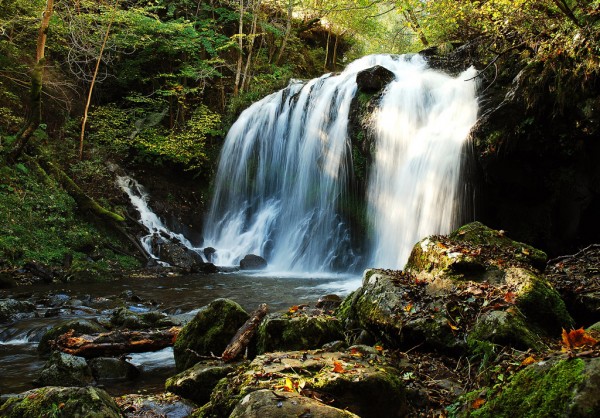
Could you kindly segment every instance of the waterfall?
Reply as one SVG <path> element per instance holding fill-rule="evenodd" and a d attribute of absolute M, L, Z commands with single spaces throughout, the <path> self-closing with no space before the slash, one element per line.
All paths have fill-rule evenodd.
<path fill-rule="evenodd" d="M 156 245 L 153 245 L 153 240 L 161 240 L 165 238 L 171 241 L 180 243 L 189 249 L 200 253 L 183 234 L 176 233 L 168 229 L 151 209 L 148 202 L 149 198 L 148 194 L 144 188 L 134 179 L 125 175 L 121 176 L 119 174 L 116 178 L 117 185 L 127 194 L 132 204 L 136 209 L 140 216 L 139 222 L 147 229 L 148 234 L 142 237 L 140 241 L 144 249 L 156 260 L 160 259 L 159 254 L 155 254 Z M 158 261 L 166 266 L 166 263 Z"/>
<path fill-rule="evenodd" d="M 428 69 L 422 57 L 371 55 L 353 62 L 339 75 L 328 74 L 307 82 L 292 81 L 287 88 L 264 98 L 244 111 L 230 129 L 222 149 L 211 208 L 205 224 L 205 245 L 216 248 L 215 265 L 236 265 L 245 254 L 261 255 L 268 259 L 271 270 L 316 272 L 359 269 L 371 262 L 399 269 L 406 250 L 407 241 L 395 242 L 394 234 L 409 234 L 410 210 L 415 211 L 413 220 L 428 219 L 429 225 L 416 227 L 416 232 L 428 234 L 442 232 L 435 228 L 446 228 L 446 222 L 435 221 L 437 208 L 424 208 L 433 203 L 422 199 L 411 210 L 405 200 L 413 198 L 411 187 L 402 185 L 395 170 L 406 164 L 405 171 L 413 175 L 405 181 L 425 181 L 420 191 L 431 189 L 442 207 L 452 219 L 452 202 L 443 199 L 456 199 L 456 193 L 442 193 L 438 188 L 448 187 L 450 181 L 440 165 L 443 159 L 454 160 L 447 165 L 460 165 L 459 155 L 450 155 L 450 147 L 438 145 L 445 141 L 445 131 L 465 120 L 461 111 L 477 116 L 474 82 L 464 82 L 465 76 L 456 79 Z M 374 247 L 371 256 L 361 257 L 353 251 L 351 231 L 338 212 L 340 201 L 345 197 L 352 172 L 350 143 L 347 130 L 350 105 L 357 89 L 356 73 L 379 64 L 394 72 L 396 79 L 384 93 L 381 107 L 373 122 L 378 141 L 368 194 L 370 217 L 381 217 L 372 221 Z M 433 163 L 426 164 L 436 172 L 414 176 L 411 167 L 427 165 L 418 161 L 418 156 L 427 157 L 425 145 L 412 147 L 402 143 L 413 135 L 412 141 L 431 142 L 431 148 L 444 154 Z M 465 139 L 474 120 L 461 127 L 462 138 L 457 132 L 451 135 L 460 155 L 460 145 Z M 453 102 L 469 95 L 471 105 Z M 405 211 L 398 221 L 396 211 Z M 395 133 L 403 132 L 397 140 L 393 138 Z M 427 115 L 431 111 L 441 116 L 437 117 Z M 429 134 L 435 135 L 437 139 L 428 139 Z M 415 111 L 415 116 L 403 115 Z M 471 93 L 462 93 L 461 87 Z M 417 90 L 423 95 L 419 100 Z"/>

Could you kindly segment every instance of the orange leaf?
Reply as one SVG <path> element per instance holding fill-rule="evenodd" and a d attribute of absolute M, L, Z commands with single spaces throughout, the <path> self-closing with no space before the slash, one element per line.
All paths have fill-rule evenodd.
<path fill-rule="evenodd" d="M 295 306 L 290 307 L 288 312 L 290 313 L 294 313 L 298 311 L 299 307 L 297 305 L 293 305 Z"/>
<path fill-rule="evenodd" d="M 530 356 L 528 357 L 522 361 L 520 365 L 522 366 L 526 366 L 537 362 L 537 360 L 532 356 Z"/>
<path fill-rule="evenodd" d="M 380 352 L 384 351 L 383 350 L 383 347 L 380 345 L 376 345 L 374 346 L 375 350 L 376 350 Z"/>
<path fill-rule="evenodd" d="M 504 299 L 507 303 L 514 304 L 517 296 L 514 292 L 510 291 L 509 291 L 504 295 Z"/>
<path fill-rule="evenodd" d="M 352 348 L 350 352 L 351 357 L 352 356 L 359 357 L 363 357 L 363 353 L 361 352 L 356 348 Z"/>
<path fill-rule="evenodd" d="M 292 392 L 294 391 L 294 387 L 292 382 L 290 378 L 286 378 L 285 381 L 283 388 L 285 392 Z"/>
<path fill-rule="evenodd" d="M 413 307 L 413 305 L 414 304 L 410 303 L 408 305 L 404 307 L 404 309 L 406 312 L 410 312 Z"/>
<path fill-rule="evenodd" d="M 473 409 L 478 409 L 482 407 L 485 404 L 486 400 L 482 398 L 478 398 L 473 401 L 471 406 L 472 406 Z"/>
<path fill-rule="evenodd" d="M 344 373 L 345 371 L 341 363 L 337 361 L 334 361 L 334 363 L 333 372 L 338 373 Z"/>
<path fill-rule="evenodd" d="M 459 328 L 451 323 L 450 320 L 447 320 L 447 323 L 452 330 L 455 331 L 459 329 Z"/>
<path fill-rule="evenodd" d="M 578 348 L 586 346 L 592 346 L 596 345 L 599 341 L 594 338 L 582 328 L 576 330 L 572 330 L 568 333 L 564 328 L 562 331 L 562 342 L 564 346 L 570 349 L 574 348 Z"/>

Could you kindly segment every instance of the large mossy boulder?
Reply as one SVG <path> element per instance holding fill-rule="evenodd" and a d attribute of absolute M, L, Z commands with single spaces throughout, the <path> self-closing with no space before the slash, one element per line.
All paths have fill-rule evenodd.
<path fill-rule="evenodd" d="M 126 380 L 132 380 L 140 375 L 140 370 L 135 366 L 122 358 L 102 357 L 90 359 L 88 363 L 92 371 L 92 374 L 96 380 L 101 382 L 105 381 Z"/>
<path fill-rule="evenodd" d="M 168 328 L 177 324 L 169 316 L 164 313 L 156 311 L 151 311 L 139 313 L 133 311 L 125 307 L 121 307 L 114 310 L 111 316 L 110 321 L 111 325 L 118 327 L 126 328 L 132 330 L 146 330 L 152 328 Z"/>
<path fill-rule="evenodd" d="M 285 393 L 281 394 L 267 389 L 263 389 L 248 394 L 238 403 L 229 418 L 252 418 L 275 417 L 308 417 L 331 418 L 358 418 L 358 416 L 350 412 L 329 406 L 311 398 L 303 396 L 298 393 Z"/>
<path fill-rule="evenodd" d="M 41 353 L 47 353 L 51 350 L 50 341 L 54 340 L 60 336 L 72 330 L 74 330 L 77 335 L 88 334 L 95 334 L 105 332 L 108 330 L 105 328 L 96 321 L 84 319 L 73 319 L 54 326 L 43 335 L 38 345 L 38 351 Z"/>
<path fill-rule="evenodd" d="M 45 387 L 38 389 L 32 390 L 10 397 L 0 408 L 0 416 L 7 418 L 69 417 L 74 418 L 118 418 L 123 417 L 117 405 L 107 392 L 98 388 L 90 387 L 81 388 L 75 387 Z"/>
<path fill-rule="evenodd" d="M 338 318 L 310 311 L 299 310 L 295 312 L 269 314 L 261 324 L 258 331 L 258 354 L 274 351 L 312 349 L 321 348 L 324 344 L 344 338 L 342 326 Z"/>
<path fill-rule="evenodd" d="M 192 366 L 200 360 L 198 356 L 220 355 L 241 326 L 249 319 L 248 313 L 236 302 L 226 299 L 217 299 L 201 309 L 191 321 L 182 328 L 174 345 L 174 355 L 177 369 L 182 371 Z"/>
<path fill-rule="evenodd" d="M 527 367 L 513 376 L 509 383 L 501 387 L 486 391 L 479 390 L 462 398 L 462 409 L 459 408 L 455 416 L 466 417 L 565 417 L 592 418 L 600 416 L 600 392 L 598 388 L 600 384 L 600 358 L 584 358 L 556 359 L 542 361 Z M 473 408 L 473 398 L 481 396 L 486 393 L 484 405 L 477 409 Z M 481 400 L 477 405 L 482 405 Z"/>
<path fill-rule="evenodd" d="M 201 361 L 190 368 L 166 380 L 165 390 L 171 392 L 184 398 L 189 399 L 200 405 L 207 403 L 214 388 L 220 380 L 236 369 L 236 366 L 223 363 L 219 361 L 207 361 Z"/>
<path fill-rule="evenodd" d="M 92 384 L 94 380 L 91 370 L 86 361 L 83 357 L 79 357 L 64 353 L 55 351 L 48 360 L 36 381 L 39 386 L 86 386 Z"/>
<path fill-rule="evenodd" d="M 222 417 L 229 416 L 236 406 L 240 404 L 248 394 L 265 389 L 281 395 L 291 392 L 296 392 L 314 399 L 320 399 L 333 407 L 349 411 L 364 418 L 377 417 L 401 417 L 406 415 L 407 407 L 405 387 L 398 370 L 394 368 L 379 354 L 369 354 L 368 350 L 350 349 L 344 352 L 327 352 L 323 350 L 276 352 L 258 356 L 246 367 L 239 369 L 236 373 L 221 380 L 212 392 L 210 401 L 199 410 L 197 417 Z"/>
<path fill-rule="evenodd" d="M 545 260 L 545 254 L 527 245 L 509 240 L 502 231 L 494 231 L 475 221 L 446 236 L 431 236 L 416 244 L 404 271 L 370 270 L 365 272 L 362 287 L 344 301 L 337 313 L 348 328 L 359 327 L 365 329 L 376 338 L 392 346 L 407 348 L 420 344 L 431 348 L 460 352 L 479 341 L 510 344 L 520 348 L 541 349 L 541 336 L 558 336 L 562 328 L 570 328 L 574 324 L 559 295 L 537 269 Z"/>

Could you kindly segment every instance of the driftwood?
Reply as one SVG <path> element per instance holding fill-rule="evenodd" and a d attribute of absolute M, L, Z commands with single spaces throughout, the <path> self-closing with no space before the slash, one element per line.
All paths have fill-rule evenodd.
<path fill-rule="evenodd" d="M 133 331 L 123 330 L 91 335 L 86 335 L 74 336 L 75 331 L 71 330 L 57 338 L 52 344 L 52 347 L 65 353 L 86 358 L 91 358 L 109 356 L 115 356 L 127 353 L 137 353 L 142 352 L 157 351 L 169 346 L 173 345 L 181 329 L 180 327 L 173 327 L 167 330 L 145 331 Z"/>
<path fill-rule="evenodd" d="M 225 362 L 233 360 L 245 349 L 256 332 L 258 327 L 268 312 L 268 306 L 265 304 L 261 304 L 251 315 L 251 316 L 246 322 L 238 331 L 225 349 L 220 358 Z"/>

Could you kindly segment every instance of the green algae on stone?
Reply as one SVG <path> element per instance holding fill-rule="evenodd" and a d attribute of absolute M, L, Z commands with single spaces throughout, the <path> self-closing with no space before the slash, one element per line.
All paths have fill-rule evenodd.
<path fill-rule="evenodd" d="M 525 319 L 521 313 L 512 311 L 489 311 L 482 315 L 472 329 L 467 338 L 468 347 L 476 347 L 478 343 L 484 341 L 502 345 L 510 345 L 520 349 L 526 349 L 530 348 L 539 351 L 543 346 L 542 341 L 538 335 L 531 331 L 525 322 Z"/>
<path fill-rule="evenodd" d="M 38 351 L 41 353 L 47 353 L 51 351 L 50 341 L 54 340 L 72 329 L 76 332 L 77 335 L 86 334 L 92 334 L 105 332 L 108 330 L 105 328 L 96 321 L 84 319 L 74 319 L 54 326 L 43 335 L 38 345 Z"/>
<path fill-rule="evenodd" d="M 193 401 L 200 405 L 207 403 L 213 390 L 220 380 L 236 369 L 235 365 L 225 365 L 220 362 L 214 361 L 203 361 L 196 364 L 190 368 L 168 379 L 165 385 L 165 390 L 176 394 L 182 397 Z"/>
<path fill-rule="evenodd" d="M 101 389 L 90 387 L 81 388 L 75 387 L 48 387 L 32 390 L 10 397 L 0 408 L 0 416 L 7 418 L 29 418 L 52 417 L 87 418 L 118 418 L 122 416 L 120 410 L 108 393 Z"/>
<path fill-rule="evenodd" d="M 249 317 L 248 313 L 236 302 L 226 299 L 217 299 L 201 309 L 191 321 L 182 328 L 174 345 L 174 354 L 177 370 L 182 371 L 192 366 L 199 360 L 197 355 L 203 356 L 220 355 L 229 343 L 232 338 Z"/>

